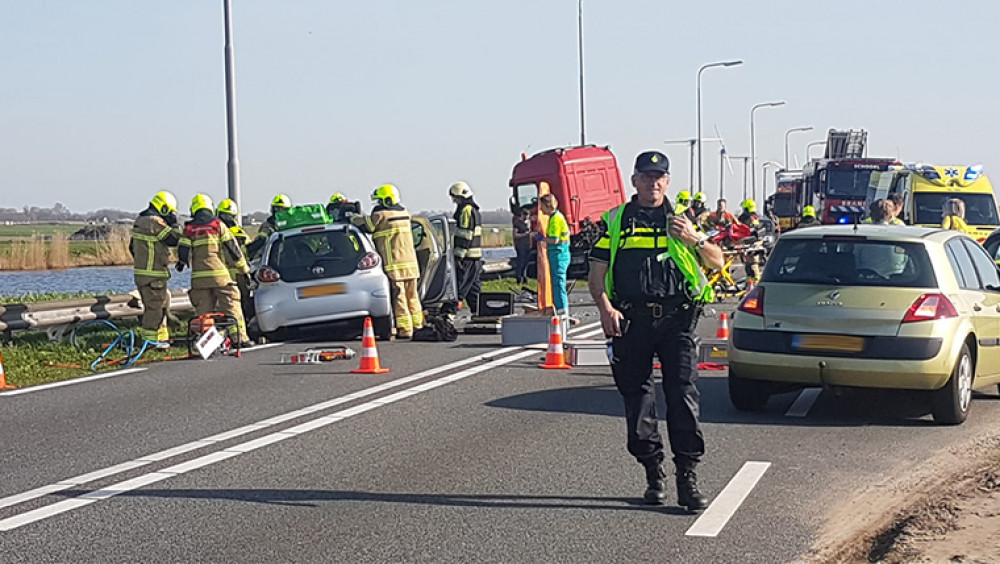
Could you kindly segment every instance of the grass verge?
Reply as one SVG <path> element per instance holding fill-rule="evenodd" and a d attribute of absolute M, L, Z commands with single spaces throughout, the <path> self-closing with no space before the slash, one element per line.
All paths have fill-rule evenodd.
<path fill-rule="evenodd" d="M 12 343 L 2 347 L 3 364 L 8 384 L 23 387 L 65 380 L 93 374 L 89 366 L 116 337 L 116 333 L 100 323 L 82 329 L 77 340 L 79 348 L 68 342 L 50 343 L 45 332 L 37 331 L 19 332 L 14 334 Z M 186 343 L 180 346 L 174 346 L 167 351 L 145 351 L 138 364 L 187 355 Z M 97 372 L 119 369 L 124 355 L 123 349 L 115 348 L 97 368 Z M 116 324 L 123 330 L 138 328 L 137 321 L 119 320 Z M 181 328 L 172 328 L 172 333 L 179 336 L 182 332 Z"/>

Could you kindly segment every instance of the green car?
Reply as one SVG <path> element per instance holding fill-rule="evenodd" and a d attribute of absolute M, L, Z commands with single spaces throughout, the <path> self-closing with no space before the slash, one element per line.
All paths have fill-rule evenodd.
<path fill-rule="evenodd" d="M 791 231 L 780 238 L 766 266 L 759 285 L 743 298 L 734 317 L 729 346 L 729 396 L 738 410 L 762 410 L 772 394 L 808 386 L 838 386 L 916 390 L 927 390 L 934 421 L 944 424 L 961 424 L 968 415 L 973 389 L 1000 383 L 1000 272 L 992 257 L 968 235 L 943 229 L 868 224 L 856 226 L 841 225 Z"/>

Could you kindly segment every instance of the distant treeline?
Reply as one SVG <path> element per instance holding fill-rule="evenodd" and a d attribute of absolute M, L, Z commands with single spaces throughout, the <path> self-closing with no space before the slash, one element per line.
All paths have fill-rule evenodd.
<path fill-rule="evenodd" d="M 23 208 L 0 208 L 0 222 L 49 222 L 72 221 L 112 223 L 133 221 L 139 211 L 129 211 L 109 208 L 86 212 L 73 212 L 61 203 L 56 203 L 50 208 L 24 206 Z M 511 223 L 511 215 L 509 210 L 500 208 L 495 210 L 481 210 L 483 224 L 490 224 L 494 225 Z M 259 211 L 244 215 L 244 222 L 253 224 L 263 222 L 269 214 Z M 422 215 L 452 214 L 453 210 L 418 212 Z M 365 210 L 370 212 L 370 206 Z"/>

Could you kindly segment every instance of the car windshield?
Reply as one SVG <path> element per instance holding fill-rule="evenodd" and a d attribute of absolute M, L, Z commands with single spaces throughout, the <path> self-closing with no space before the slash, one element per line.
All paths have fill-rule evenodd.
<path fill-rule="evenodd" d="M 928 288 L 936 287 L 936 278 L 925 248 L 921 243 L 872 240 L 861 237 L 792 239 L 779 239 L 772 256 L 768 261 L 761 282 L 837 285 L 842 286 L 866 286 Z"/>
<path fill-rule="evenodd" d="M 918 192 L 914 194 L 915 223 L 940 225 L 942 218 L 942 208 L 945 201 L 952 198 L 960 198 L 965 204 L 966 209 L 965 220 L 968 225 L 978 225 L 995 226 L 1000 225 L 995 202 L 992 194 L 941 193 L 937 192 Z"/>
<path fill-rule="evenodd" d="M 275 268 L 285 282 L 294 282 L 344 276 L 355 272 L 359 261 L 365 254 L 365 249 L 356 233 L 349 230 L 323 230 L 321 231 L 282 235 L 272 244 L 266 265 Z"/>
<path fill-rule="evenodd" d="M 872 172 L 871 170 L 840 170 L 832 169 L 827 171 L 827 187 L 826 196 L 833 198 L 843 198 L 864 199 L 867 194 Z"/>
<path fill-rule="evenodd" d="M 520 184 L 516 186 L 517 204 L 519 208 L 529 208 L 538 204 L 538 185 L 534 183 L 527 183 L 525 184 Z"/>

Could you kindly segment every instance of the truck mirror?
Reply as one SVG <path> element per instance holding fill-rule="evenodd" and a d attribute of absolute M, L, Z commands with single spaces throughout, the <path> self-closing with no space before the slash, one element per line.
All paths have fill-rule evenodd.
<path fill-rule="evenodd" d="M 512 215 L 517 215 L 520 209 L 517 201 L 516 196 L 511 196 L 509 199 L 509 207 Z"/>

